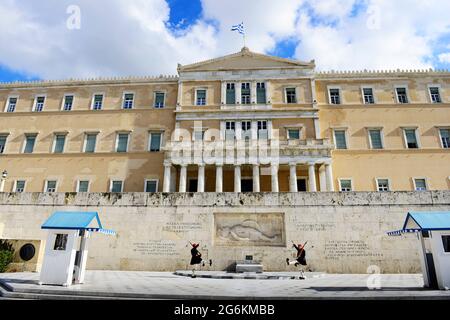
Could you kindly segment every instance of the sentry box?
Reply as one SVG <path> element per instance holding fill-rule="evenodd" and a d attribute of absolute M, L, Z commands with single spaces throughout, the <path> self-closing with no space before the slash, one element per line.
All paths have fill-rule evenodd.
<path fill-rule="evenodd" d="M 88 240 L 92 232 L 99 232 L 110 235 L 116 235 L 113 230 L 103 229 L 102 225 L 97 212 L 54 212 L 40 228 L 48 230 L 48 235 L 45 250 L 43 264 L 41 269 L 39 285 L 40 284 L 70 286 L 72 283 L 76 284 L 80 284 L 84 282 L 84 278 L 88 251 Z"/>
<path fill-rule="evenodd" d="M 417 235 L 419 254 L 425 287 L 436 289 L 448 290 L 450 287 L 450 212 L 409 212 L 407 216 L 402 229 L 387 233 L 391 236 L 399 236 L 403 234 L 413 233 Z"/>

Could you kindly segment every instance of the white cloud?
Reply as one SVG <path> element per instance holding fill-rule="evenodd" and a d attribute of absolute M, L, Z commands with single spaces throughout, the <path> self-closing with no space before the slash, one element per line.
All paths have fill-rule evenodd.
<path fill-rule="evenodd" d="M 300 41 L 294 56 L 302 60 L 316 59 L 319 69 L 426 68 L 431 66 L 429 58 L 433 56 L 433 47 L 441 37 L 450 32 L 448 16 L 450 2 L 435 0 L 422 1 L 400 0 L 240 0 L 202 0 L 203 11 L 199 20 L 185 30 L 172 31 L 167 28 L 170 10 L 166 0 L 65 0 L 51 1 L 15 0 L 1 0 L 0 5 L 0 63 L 10 68 L 43 78 L 56 78 L 122 75 L 142 75 L 175 74 L 177 62 L 186 64 L 238 51 L 242 45 L 242 38 L 238 33 L 229 31 L 231 26 L 244 20 L 246 31 L 247 45 L 252 51 L 265 52 L 273 50 L 278 42 L 287 39 Z M 73 4 L 81 7 L 81 30 L 66 29 L 67 7 Z M 367 28 L 369 16 L 364 12 L 354 15 L 355 5 L 375 8 L 380 14 L 375 28 Z M 448 55 L 442 54 L 438 57 L 441 62 L 448 62 Z"/>
<path fill-rule="evenodd" d="M 336 1 L 331 1 L 319 0 L 313 0 L 308 3 L 319 12 L 326 13 L 330 19 L 334 18 L 337 22 L 331 26 L 326 20 L 322 23 L 313 23 L 312 17 L 303 11 L 297 25 L 298 38 L 302 40 L 296 51 L 296 58 L 310 59 L 315 58 L 319 69 L 385 69 L 408 68 L 427 68 L 432 67 L 430 60 L 433 54 L 433 47 L 439 38 L 449 32 L 449 21 L 446 12 L 450 11 L 450 3 L 436 0 L 421 1 L 399 0 L 394 1 L 386 0 L 371 0 L 364 3 L 370 10 L 365 9 L 356 16 L 351 16 L 352 8 L 358 1 L 345 1 L 346 5 L 335 9 Z"/>
<path fill-rule="evenodd" d="M 438 58 L 441 63 L 445 63 L 450 64 L 450 52 L 446 53 L 439 54 Z"/>

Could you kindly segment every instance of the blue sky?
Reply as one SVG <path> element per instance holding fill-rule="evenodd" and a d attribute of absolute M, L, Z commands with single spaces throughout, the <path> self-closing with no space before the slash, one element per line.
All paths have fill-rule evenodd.
<path fill-rule="evenodd" d="M 229 31 L 232 25 L 244 21 L 246 33 L 247 45 L 252 51 L 307 61 L 315 59 L 318 70 L 330 70 L 450 68 L 450 2 L 438 0 L 276 0 L 95 0 L 41 0 L 38 7 L 34 0 L 1 0 L 0 7 L 0 41 L 4 44 L 0 48 L 0 81 L 76 78 L 141 75 L 176 74 L 177 63 L 187 64 L 239 51 L 242 46 L 242 38 L 238 33 Z"/>

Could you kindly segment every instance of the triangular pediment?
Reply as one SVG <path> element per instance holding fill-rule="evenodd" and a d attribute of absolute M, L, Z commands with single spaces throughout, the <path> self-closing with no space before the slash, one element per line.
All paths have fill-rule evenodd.
<path fill-rule="evenodd" d="M 267 69 L 278 69 L 295 68 L 314 69 L 315 65 L 314 61 L 308 62 L 304 62 L 291 59 L 281 58 L 257 53 L 251 52 L 248 48 L 244 47 L 240 52 L 209 60 L 183 66 L 181 65 L 178 66 L 178 71 L 181 72 L 214 71 L 229 70 L 244 70 Z"/>

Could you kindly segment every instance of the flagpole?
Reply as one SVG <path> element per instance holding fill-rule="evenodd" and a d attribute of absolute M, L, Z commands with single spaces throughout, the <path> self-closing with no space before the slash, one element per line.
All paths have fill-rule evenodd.
<path fill-rule="evenodd" d="M 245 48 L 246 46 L 245 35 L 244 24 L 242 20 L 242 24 L 241 22 L 243 29 L 243 42 Z"/>

